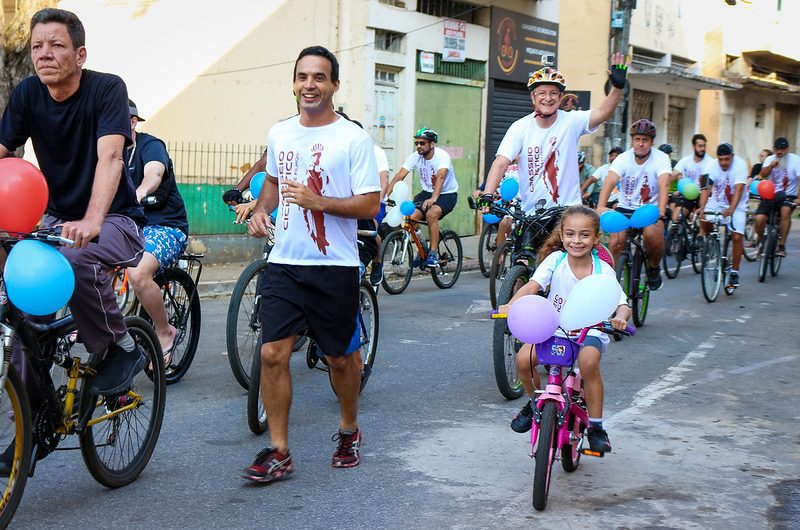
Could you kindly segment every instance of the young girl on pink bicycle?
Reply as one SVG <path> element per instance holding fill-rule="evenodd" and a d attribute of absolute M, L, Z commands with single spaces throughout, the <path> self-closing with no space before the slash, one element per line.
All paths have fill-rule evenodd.
<path fill-rule="evenodd" d="M 540 254 L 540 263 L 529 282 L 518 290 L 507 306 L 498 308 L 498 313 L 507 313 L 509 307 L 522 296 L 534 294 L 550 286 L 548 300 L 560 311 L 574 286 L 582 279 L 593 274 L 606 274 L 616 278 L 613 268 L 606 262 L 607 252 L 599 243 L 600 233 L 600 219 L 595 211 L 583 206 L 571 206 L 564 211 L 559 224 L 542 247 Z M 590 424 L 587 434 L 591 451 L 601 453 L 610 452 L 611 446 L 602 422 L 604 390 L 600 369 L 600 359 L 609 341 L 608 336 L 598 330 L 591 329 L 579 352 L 578 364 L 584 385 L 584 392 Z M 534 398 L 536 390 L 541 386 L 540 376 L 535 368 L 538 363 L 533 344 L 524 344 L 517 353 L 516 361 L 519 377 L 529 398 Z M 531 430 L 534 414 L 530 399 L 512 421 L 511 426 L 514 431 L 522 433 Z M 615 329 L 624 330 L 631 313 L 623 292 L 614 317 L 609 320 Z M 567 335 L 559 329 L 556 335 L 574 339 L 577 335 Z M 602 254 L 606 254 L 602 260 L 598 254 L 598 245 Z"/>

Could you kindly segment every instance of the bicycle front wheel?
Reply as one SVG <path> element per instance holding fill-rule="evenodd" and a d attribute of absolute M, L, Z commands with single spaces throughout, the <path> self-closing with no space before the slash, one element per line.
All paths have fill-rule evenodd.
<path fill-rule="evenodd" d="M 0 486 L 2 490 L 2 499 L 0 503 L 0 528 L 5 528 L 9 525 L 22 498 L 30 469 L 32 452 L 32 426 L 31 411 L 27 394 L 21 379 L 13 366 L 9 366 L 0 401 L 0 448 L 4 448 L 9 455 L 8 468 L 0 476 Z"/>
<path fill-rule="evenodd" d="M 440 240 L 438 245 L 439 261 L 437 266 L 431 269 L 432 278 L 434 282 L 439 288 L 444 289 L 452 287 L 456 282 L 461 272 L 463 259 L 463 250 L 459 236 L 453 231 L 447 230 L 440 233 Z"/>
<path fill-rule="evenodd" d="M 261 355 L 253 355 L 251 369 L 249 378 L 251 382 L 248 389 L 247 406 L 247 419 L 250 430 L 255 434 L 260 435 L 268 429 L 267 416 L 263 403 L 261 391 Z"/>
<path fill-rule="evenodd" d="M 262 259 L 252 263 L 244 270 L 237 281 L 232 293 L 227 314 L 226 331 L 226 340 L 228 360 L 234 376 L 243 388 L 248 389 L 253 356 L 259 354 L 261 343 L 260 288 L 262 273 L 267 269 L 267 261 Z"/>
<path fill-rule="evenodd" d="M 670 221 L 665 242 L 665 251 L 662 259 L 665 275 L 670 279 L 675 279 L 680 271 L 681 263 L 684 258 L 684 235 L 679 224 Z"/>
<path fill-rule="evenodd" d="M 724 264 L 725 264 L 723 272 L 723 290 L 728 297 L 735 292 L 736 288 L 730 284 L 730 272 L 732 268 L 733 248 L 733 243 L 730 237 L 726 237 L 722 251 L 722 255 L 725 256 Z"/>
<path fill-rule="evenodd" d="M 697 234 L 694 239 L 691 251 L 691 260 L 692 268 L 696 274 L 702 273 L 702 255 L 704 251 L 705 243 L 705 237 Z"/>
<path fill-rule="evenodd" d="M 744 246 L 743 255 L 748 262 L 755 262 L 758 256 L 758 237 L 755 228 L 755 217 L 750 213 L 748 213 L 745 229 L 744 238 Z"/>
<path fill-rule="evenodd" d="M 383 287 L 386 292 L 393 295 L 402 293 L 407 287 L 411 279 L 413 271 L 412 262 L 413 258 L 412 245 L 405 238 L 406 231 L 400 230 L 392 233 L 383 241 L 381 251 L 384 274 L 382 282 Z"/>
<path fill-rule="evenodd" d="M 164 413 L 166 394 L 166 384 L 160 346 L 155 332 L 147 322 L 139 317 L 126 317 L 125 321 L 130 335 L 145 354 L 148 360 L 147 367 L 136 375 L 127 393 L 105 396 L 97 396 L 91 393 L 84 379 L 80 400 L 82 418 L 86 407 L 92 408 L 91 419 L 79 437 L 81 452 L 85 463 L 91 475 L 100 483 L 110 488 L 122 487 L 134 481 L 147 465 L 158 440 Z M 133 407 L 104 420 L 103 417 L 129 406 Z"/>
<path fill-rule="evenodd" d="M 508 399 L 517 399 L 522 395 L 524 390 L 517 371 L 516 360 L 516 355 L 523 343 L 515 338 L 510 332 L 505 319 L 496 319 L 494 323 L 493 336 L 493 366 L 496 383 L 501 394 Z M 529 279 L 529 271 L 527 266 L 523 264 L 516 264 L 509 270 L 504 279 L 498 295 L 498 305 L 507 304 L 513 296 Z"/>
<path fill-rule="evenodd" d="M 650 290 L 647 281 L 647 277 L 645 267 L 645 257 L 640 249 L 637 247 L 634 253 L 632 266 L 630 270 L 629 289 L 629 295 L 632 300 L 632 311 L 634 323 L 638 328 L 644 325 L 649 305 Z"/>
<path fill-rule="evenodd" d="M 363 391 L 371 374 L 376 356 L 379 333 L 379 313 L 377 296 L 372 286 L 366 279 L 362 279 L 360 286 L 360 292 L 359 297 L 360 301 L 359 310 L 357 321 L 360 331 L 360 352 L 363 365 L 361 371 L 361 376 L 360 391 Z"/>
<path fill-rule="evenodd" d="M 488 278 L 490 274 L 490 269 L 492 264 L 494 251 L 497 247 L 497 240 L 496 242 L 498 227 L 497 223 L 493 224 L 484 223 L 479 240 L 478 255 L 479 266 L 482 274 Z"/>
<path fill-rule="evenodd" d="M 538 432 L 534 456 L 535 460 L 532 501 L 534 509 L 541 511 L 545 509 L 549 492 L 550 481 L 553 464 L 557 450 L 557 410 L 555 402 L 549 401 L 544 404 Z"/>
<path fill-rule="evenodd" d="M 778 274 L 781 266 L 782 260 L 781 256 L 776 255 L 775 251 L 777 250 L 778 238 L 778 230 L 777 228 L 772 232 L 773 236 L 773 242 L 771 246 L 770 267 L 770 274 L 773 278 Z"/>
<path fill-rule="evenodd" d="M 705 250 L 703 254 L 701 282 L 704 296 L 709 303 L 714 302 L 718 296 L 722 280 L 721 250 L 718 238 L 713 236 L 709 236 L 706 241 Z"/>

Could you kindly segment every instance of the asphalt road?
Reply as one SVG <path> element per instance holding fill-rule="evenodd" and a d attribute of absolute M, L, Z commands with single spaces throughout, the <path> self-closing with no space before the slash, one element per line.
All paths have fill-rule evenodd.
<path fill-rule="evenodd" d="M 601 527 L 608 528 L 797 528 L 800 524 L 800 426 L 799 359 L 800 251 L 795 245 L 779 276 L 757 284 L 754 264 L 744 264 L 740 290 L 709 305 L 702 298 L 699 277 L 686 269 L 652 296 L 649 317 L 635 338 L 612 344 L 602 363 L 606 392 L 606 422 L 614 451 L 603 459 L 584 457 L 576 473 L 554 469 L 548 509 L 537 513 L 530 504 L 533 461 L 529 456 L 529 437 L 511 432 L 508 423 L 523 401 L 507 402 L 494 387 L 485 278 L 474 272 L 464 274 L 455 287 L 442 292 L 427 278 L 416 279 L 402 296 L 380 294 L 381 328 L 376 368 L 361 398 L 361 423 L 365 438 L 362 466 L 338 471 L 330 466 L 338 408 L 325 373 L 308 369 L 301 354 L 293 359 L 295 397 L 292 411 L 290 444 L 297 472 L 288 480 L 263 487 L 244 482 L 239 473 L 268 441 L 247 431 L 244 394 L 231 375 L 225 352 L 224 325 L 228 299 L 204 299 L 200 351 L 184 381 L 169 387 L 167 409 L 160 440 L 149 466 L 134 485 L 111 491 L 92 481 L 77 451 L 60 451 L 40 462 L 12 525 L 21 528 L 107 527 L 136 528 L 335 528 L 522 528 L 540 524 L 557 528 Z M 68 438 L 61 447 L 75 446 L 76 441 Z"/>

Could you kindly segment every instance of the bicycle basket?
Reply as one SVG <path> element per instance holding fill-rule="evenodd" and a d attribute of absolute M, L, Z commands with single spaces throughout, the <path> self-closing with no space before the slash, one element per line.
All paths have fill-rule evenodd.
<path fill-rule="evenodd" d="M 577 358 L 580 348 L 576 343 L 566 338 L 557 336 L 554 336 L 541 343 L 536 344 L 536 353 L 537 359 L 540 364 L 567 366 L 572 366 Z"/>

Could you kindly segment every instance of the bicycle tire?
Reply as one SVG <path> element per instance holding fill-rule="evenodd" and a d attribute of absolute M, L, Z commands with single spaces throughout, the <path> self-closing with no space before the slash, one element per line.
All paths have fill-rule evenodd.
<path fill-rule="evenodd" d="M 556 404 L 552 401 L 547 401 L 542 409 L 541 420 L 537 436 L 536 449 L 534 454 L 535 466 L 533 480 L 532 505 L 538 511 L 544 510 L 546 506 L 549 492 L 551 473 L 557 449 L 557 411 Z"/>
<path fill-rule="evenodd" d="M 131 296 L 132 289 L 127 277 L 127 269 L 121 268 L 115 271 L 112 277 L 112 287 L 114 291 L 118 307 L 119 307 L 123 315 L 127 316 L 131 314 L 135 308 L 135 298 Z"/>
<path fill-rule="evenodd" d="M 268 428 L 267 415 L 263 404 L 261 390 L 261 355 L 255 355 L 252 359 L 252 364 L 249 379 L 255 384 L 250 384 L 248 389 L 247 404 L 247 420 L 249 429 L 255 434 L 259 435 L 264 433 Z"/>
<path fill-rule="evenodd" d="M 730 237 L 726 237 L 722 249 L 722 255 L 725 256 L 725 263 L 726 265 L 723 272 L 722 285 L 723 290 L 727 296 L 733 295 L 737 287 L 730 285 L 730 271 L 732 267 L 732 249 L 733 245 Z"/>
<path fill-rule="evenodd" d="M 144 469 L 149 461 L 158 440 L 163 419 L 166 397 L 166 384 L 158 339 L 152 327 L 141 317 L 130 316 L 125 318 L 128 332 L 149 358 L 148 366 L 135 376 L 130 389 L 142 397 L 142 403 L 135 408 L 86 428 L 79 434 L 80 448 L 85 463 L 91 475 L 101 484 L 110 488 L 122 487 L 134 481 Z M 89 391 L 87 381 L 83 380 L 80 403 L 84 407 L 91 406 L 95 409 L 92 414 L 105 415 L 111 407 L 125 404 L 120 402 L 124 396 L 104 396 L 100 407 L 96 396 Z M 144 437 L 137 446 L 132 442 L 121 440 L 124 428 L 130 431 L 145 430 Z M 122 458 L 135 452 L 128 464 L 122 465 Z M 146 411 L 151 411 L 148 418 L 142 418 Z M 96 443 L 96 438 L 102 439 L 100 444 Z M 103 457 L 110 452 L 110 459 Z M 119 456 L 115 449 L 120 449 Z"/>
<path fill-rule="evenodd" d="M 684 249 L 685 243 L 684 234 L 682 228 L 679 224 L 670 221 L 665 242 L 665 251 L 662 260 L 664 271 L 667 278 L 674 279 L 678 276 L 681 267 L 681 263 L 684 258 L 685 251 Z"/>
<path fill-rule="evenodd" d="M 502 284 L 502 280 L 510 267 L 511 249 L 511 245 L 509 241 L 505 241 L 498 247 L 493 256 L 492 265 L 490 269 L 489 282 L 489 292 L 490 302 L 493 309 L 497 309 L 497 296 L 498 284 Z"/>
<path fill-rule="evenodd" d="M 377 295 L 370 283 L 366 279 L 362 279 L 360 286 L 360 293 L 359 298 L 360 302 L 358 324 L 360 328 L 361 337 L 360 342 L 360 349 L 363 366 L 361 372 L 360 392 L 362 393 L 371 375 L 376 356 L 379 334 L 379 309 Z"/>
<path fill-rule="evenodd" d="M 647 281 L 647 277 L 645 269 L 645 257 L 640 249 L 636 248 L 634 252 L 630 278 L 630 290 L 632 301 L 632 313 L 635 326 L 639 327 L 644 326 L 649 306 L 650 290 Z"/>
<path fill-rule="evenodd" d="M 773 242 L 771 246 L 772 251 L 769 263 L 770 276 L 774 277 L 778 275 L 782 262 L 782 257 L 777 255 L 776 256 L 777 244 L 778 246 L 779 231 L 777 227 L 773 231 Z"/>
<path fill-rule="evenodd" d="M 722 280 L 721 253 L 720 244 L 718 238 L 712 235 L 706 239 L 706 243 L 705 250 L 703 254 L 703 271 L 701 277 L 701 283 L 703 294 L 708 303 L 713 303 L 718 296 Z"/>
<path fill-rule="evenodd" d="M 199 297 L 196 292 L 196 287 L 190 275 L 181 269 L 168 268 L 157 279 L 165 306 L 169 323 L 176 328 L 177 332 L 173 346 L 171 362 L 169 366 L 165 366 L 165 376 L 167 385 L 177 383 L 186 374 L 193 361 L 199 341 L 201 322 L 201 310 Z M 140 303 L 139 316 L 143 318 L 152 324 L 152 320 Z"/>
<path fill-rule="evenodd" d="M 0 408 L 4 422 L 8 420 L 14 431 L 6 433 L 6 428 L 0 429 L 3 449 L 14 444 L 14 452 L 10 472 L 0 480 L 2 484 L 2 496 L 0 500 L 0 529 L 5 529 L 10 523 L 21 501 L 27 481 L 31 464 L 32 450 L 32 414 L 27 394 L 23 383 L 12 364 L 8 369 L 0 401 Z M 6 434 L 14 437 L 11 441 Z"/>
<path fill-rule="evenodd" d="M 440 232 L 440 240 L 438 246 L 439 261 L 436 267 L 431 267 L 431 273 L 434 283 L 441 289 L 447 289 L 453 286 L 459 278 L 463 263 L 463 248 L 459 237 L 454 231 L 448 230 Z"/>
<path fill-rule="evenodd" d="M 241 274 L 233 290 L 228 309 L 226 321 L 226 343 L 228 360 L 235 379 L 245 389 L 249 388 L 249 374 L 253 356 L 260 351 L 261 341 L 260 290 L 260 277 L 267 267 L 267 260 L 261 259 L 250 264 Z"/>
<path fill-rule="evenodd" d="M 694 244 L 691 251 L 691 259 L 692 267 L 696 275 L 702 273 L 702 257 L 703 251 L 705 244 L 705 237 L 697 233 L 694 239 Z"/>
<path fill-rule="evenodd" d="M 743 244 L 744 245 L 743 254 L 744 258 L 749 262 L 755 262 L 758 258 L 758 247 L 757 243 L 758 239 L 755 229 L 755 217 L 748 211 Z M 750 243 L 754 245 L 749 247 Z"/>
<path fill-rule="evenodd" d="M 572 412 L 568 412 L 567 421 L 567 425 L 570 432 L 570 443 L 562 445 L 561 452 L 561 461 L 563 470 L 570 473 L 576 471 L 579 465 L 581 457 L 580 450 L 583 438 L 583 432 L 587 426 L 582 423 Z"/>
<path fill-rule="evenodd" d="M 512 336 L 508 328 L 506 319 L 495 319 L 493 333 L 493 366 L 496 383 L 501 394 L 507 399 L 511 400 L 519 398 L 523 394 L 524 390 L 517 372 L 516 361 L 516 355 L 523 343 Z M 509 270 L 504 279 L 498 295 L 498 305 L 507 304 L 516 291 L 529 280 L 529 268 L 523 264 L 516 264 Z"/>
<path fill-rule="evenodd" d="M 766 278 L 770 263 L 769 263 L 771 255 L 774 250 L 772 242 L 772 226 L 768 224 L 765 228 L 760 249 L 761 257 L 759 264 L 758 279 L 759 282 L 764 282 Z"/>
<path fill-rule="evenodd" d="M 480 270 L 484 277 L 489 277 L 491 265 L 493 260 L 494 252 L 497 247 L 496 240 L 498 229 L 496 223 L 492 224 L 484 223 L 479 240 L 478 254 L 478 258 Z"/>
<path fill-rule="evenodd" d="M 385 291 L 390 294 L 394 295 L 402 293 L 407 287 L 411 279 L 413 271 L 412 263 L 414 258 L 413 251 L 413 245 L 408 241 L 404 247 L 403 243 L 405 239 L 405 230 L 399 230 L 391 233 L 383 242 L 381 248 L 381 253 L 384 275 L 381 283 Z"/>

